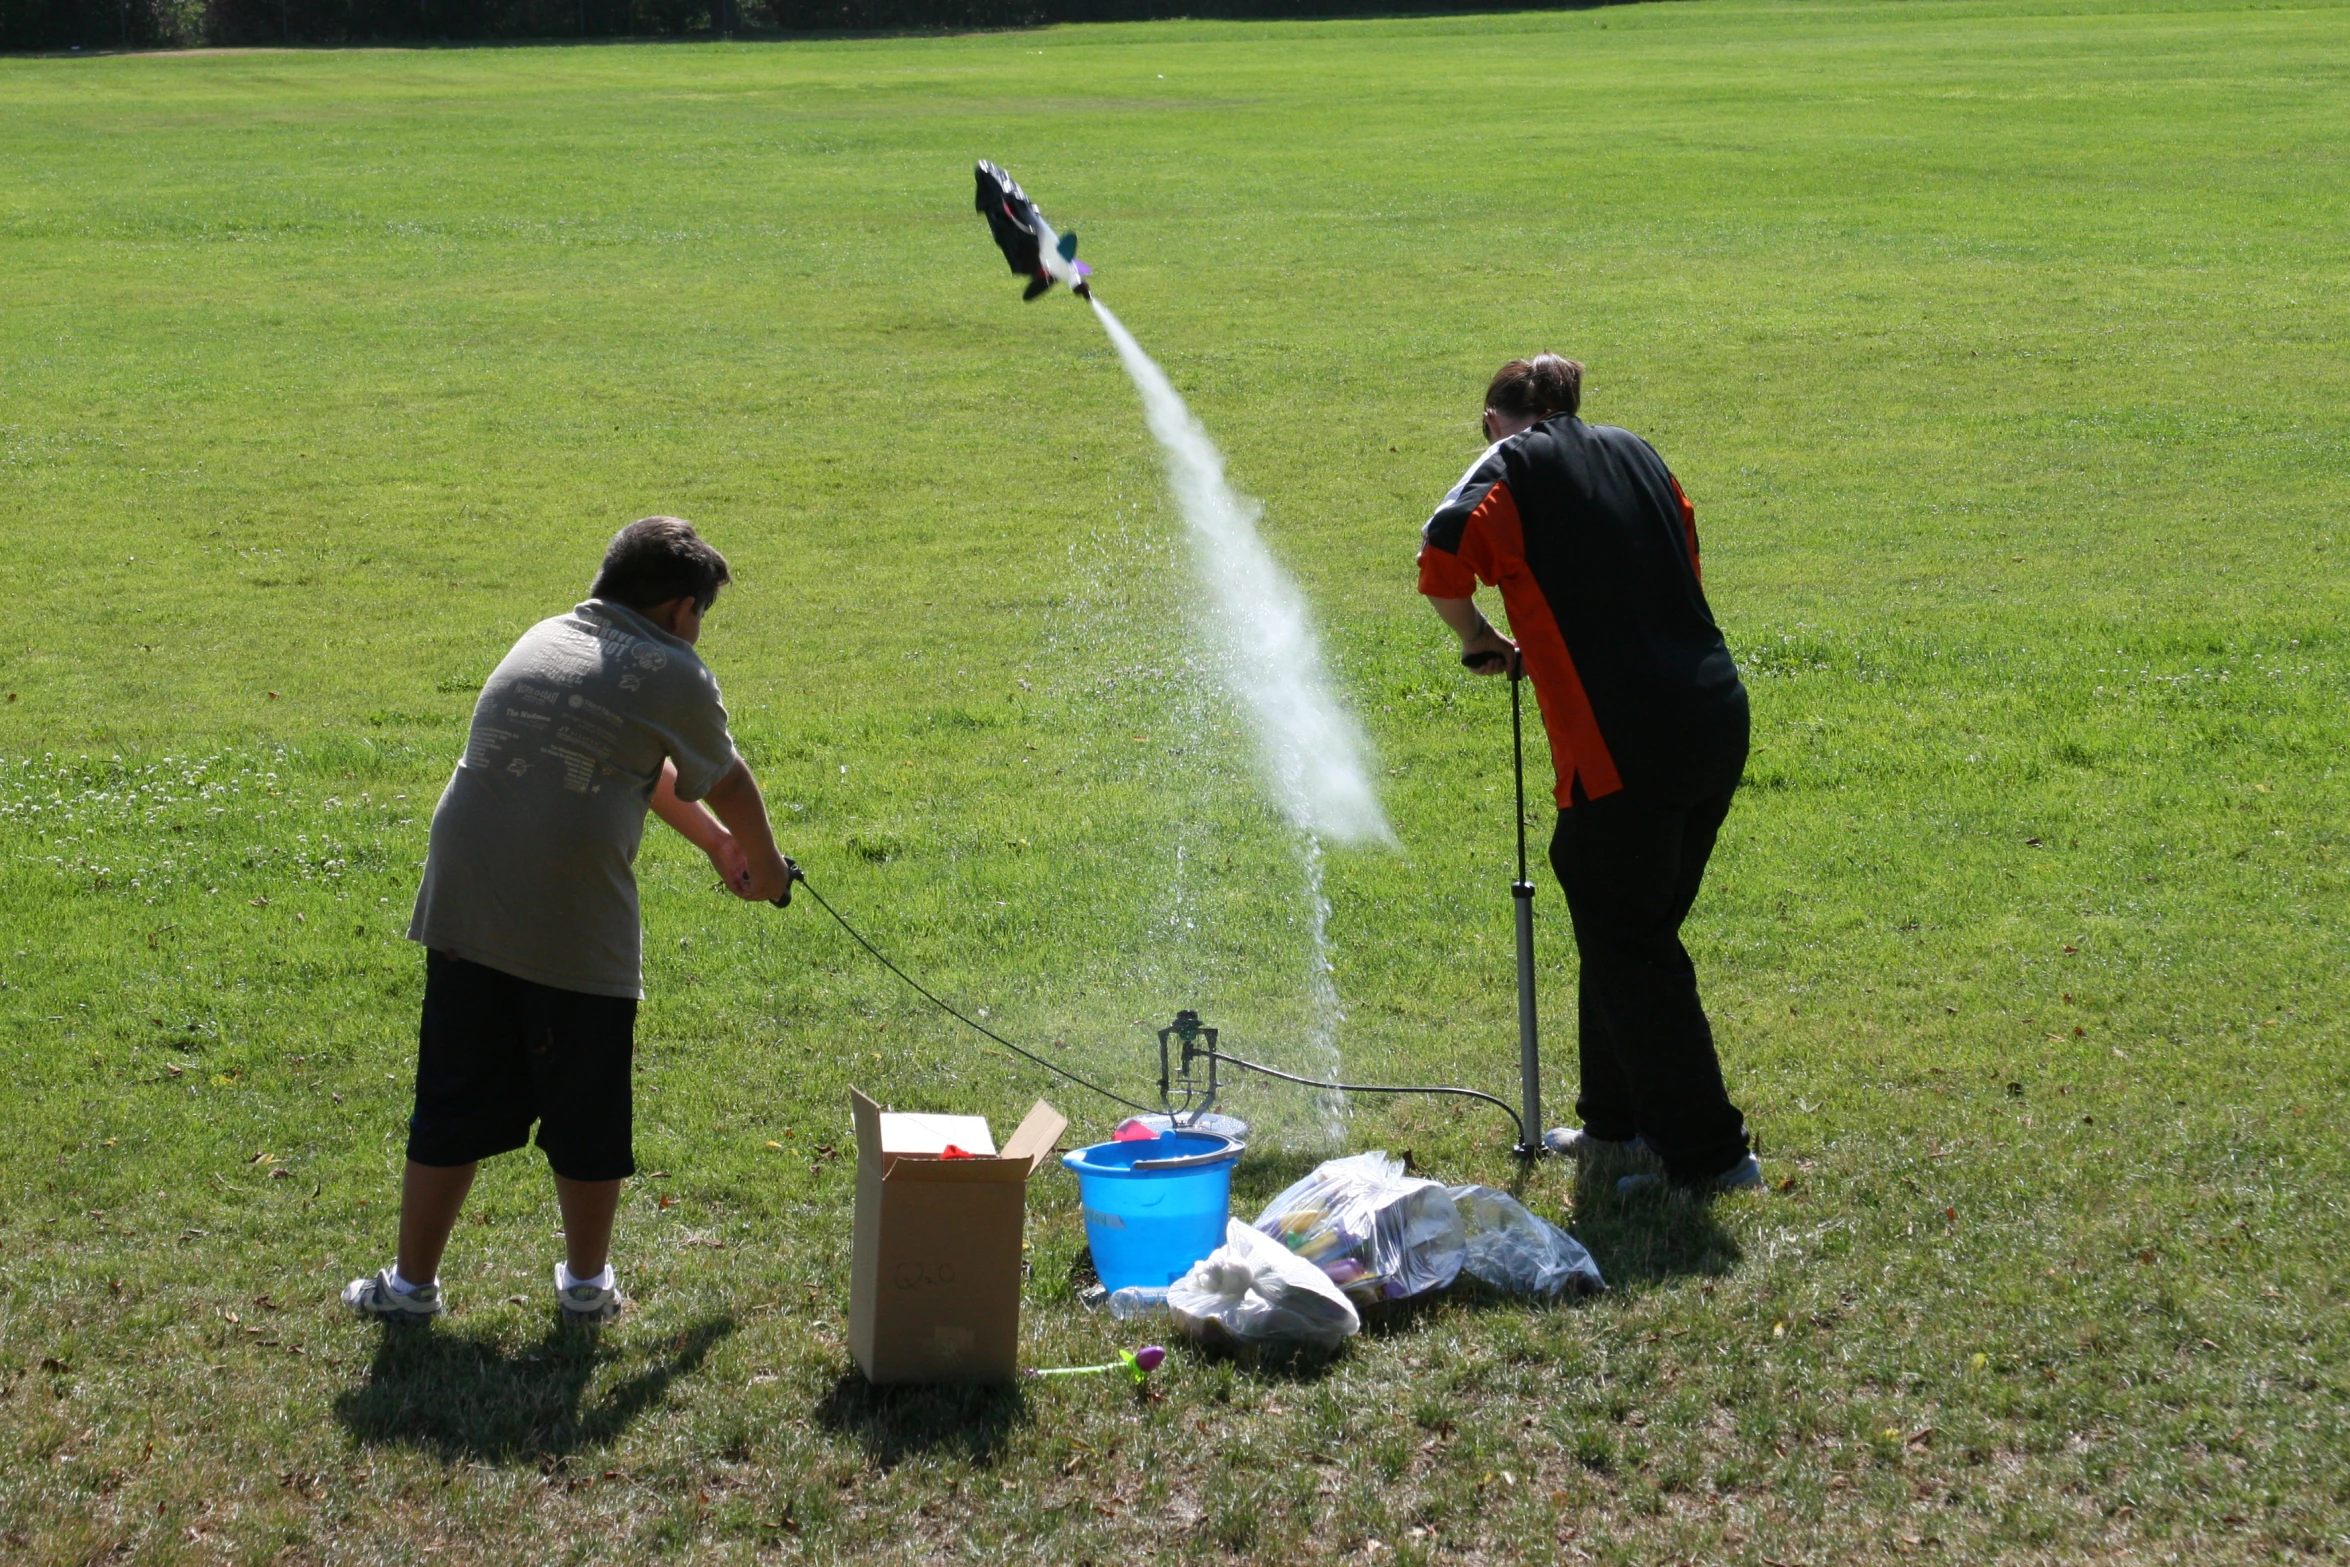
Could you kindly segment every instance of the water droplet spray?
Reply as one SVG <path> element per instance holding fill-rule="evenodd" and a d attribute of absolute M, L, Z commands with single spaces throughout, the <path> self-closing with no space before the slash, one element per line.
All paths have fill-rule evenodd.
<path fill-rule="evenodd" d="M 1163 371 L 1112 312 L 1097 299 L 1090 301 L 1136 387 L 1188 536 L 1192 566 L 1207 595 L 1216 671 L 1250 722 L 1260 772 L 1275 803 L 1297 834 L 1296 852 L 1308 902 L 1309 996 L 1314 1024 L 1308 1047 L 1312 1068 L 1334 1077 L 1339 1067 L 1337 1034 L 1343 1020 L 1328 947 L 1329 906 L 1323 887 L 1323 843 L 1392 845 L 1395 841 L 1370 780 L 1367 742 L 1358 724 L 1337 700 L 1304 596 L 1269 551 L 1258 531 L 1260 504 L 1229 486 L 1221 452 Z M 1325 1129 L 1336 1135 L 1340 1109 L 1335 1096 L 1325 1096 Z"/>

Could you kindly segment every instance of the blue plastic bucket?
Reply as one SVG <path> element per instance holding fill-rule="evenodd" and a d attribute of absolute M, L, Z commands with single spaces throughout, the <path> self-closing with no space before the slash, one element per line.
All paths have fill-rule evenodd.
<path fill-rule="evenodd" d="M 1112 1291 L 1129 1286 L 1162 1287 L 1171 1284 L 1223 1242 L 1229 1213 L 1232 1171 L 1245 1146 L 1235 1139 L 1195 1130 L 1179 1130 L 1146 1140 L 1103 1143 L 1066 1153 L 1061 1162 L 1078 1176 L 1083 1213 L 1094 1264 L 1102 1284 Z"/>

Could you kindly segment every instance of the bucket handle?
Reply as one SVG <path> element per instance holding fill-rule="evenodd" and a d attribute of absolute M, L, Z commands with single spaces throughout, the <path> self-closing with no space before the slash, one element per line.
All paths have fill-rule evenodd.
<path fill-rule="evenodd" d="M 1138 1171 L 1159 1171 L 1203 1168 L 1238 1158 L 1245 1150 L 1245 1143 L 1234 1140 L 1225 1148 L 1201 1154 L 1160 1159 L 1136 1160 L 1129 1168 Z"/>

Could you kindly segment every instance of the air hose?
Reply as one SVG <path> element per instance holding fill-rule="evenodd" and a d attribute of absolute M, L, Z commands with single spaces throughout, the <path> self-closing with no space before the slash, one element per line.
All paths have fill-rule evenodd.
<path fill-rule="evenodd" d="M 1116 1093 L 1008 1039 L 943 1000 L 897 965 L 823 897 L 796 864 L 790 866 L 791 876 L 861 949 L 929 1004 L 986 1039 L 1082 1088 L 1124 1107 L 1145 1114 L 1163 1113 Z M 1491 1104 L 1510 1117 L 1519 1134 L 1519 1145 L 1526 1143 L 1525 1127 L 1517 1114 L 1505 1101 L 1480 1091 L 1450 1086 L 1409 1086 L 1352 1084 L 1320 1080 L 1293 1074 L 1215 1050 L 1203 1050 L 1198 1053 L 1243 1070 L 1301 1086 L 1332 1092 L 1391 1095 L 1412 1094 L 1465 1097 Z M 789 904 L 789 890 L 774 902 L 780 907 Z"/>

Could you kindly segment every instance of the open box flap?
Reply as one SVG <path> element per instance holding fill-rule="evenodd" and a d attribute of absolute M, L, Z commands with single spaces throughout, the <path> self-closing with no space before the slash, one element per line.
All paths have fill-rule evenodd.
<path fill-rule="evenodd" d="M 1001 1157 L 1008 1161 L 1025 1161 L 1030 1174 L 1048 1158 L 1068 1123 L 1064 1116 L 1040 1099 L 1036 1102 L 1015 1131 L 1002 1147 Z"/>
<path fill-rule="evenodd" d="M 881 1107 L 851 1085 L 852 1112 L 860 1163 L 869 1163 L 878 1167 L 883 1163 L 882 1141 L 880 1131 Z"/>
<path fill-rule="evenodd" d="M 997 1155 L 945 1160 L 928 1153 L 885 1154 L 882 1144 L 882 1107 L 853 1087 L 850 1091 L 860 1162 L 886 1171 L 888 1179 L 956 1182 L 1025 1179 L 1045 1162 L 1067 1125 L 1066 1117 L 1039 1099 Z"/>

